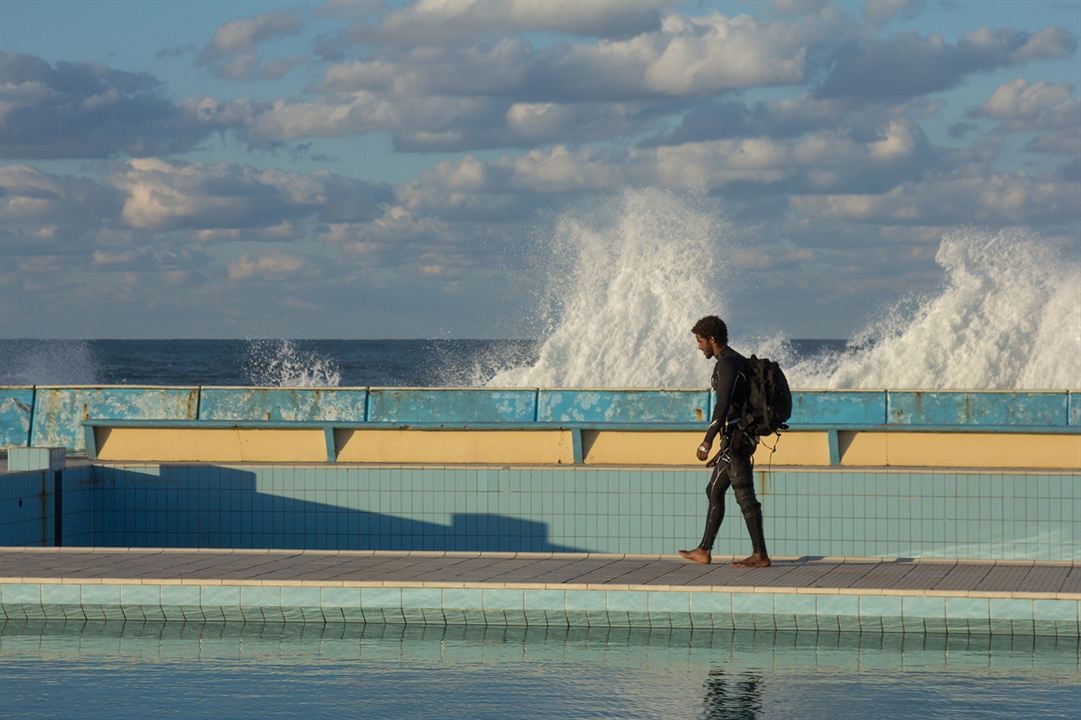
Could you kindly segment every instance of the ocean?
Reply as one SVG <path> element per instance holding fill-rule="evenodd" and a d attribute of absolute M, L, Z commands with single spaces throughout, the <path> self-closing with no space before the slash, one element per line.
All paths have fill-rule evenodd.
<path fill-rule="evenodd" d="M 475 387 L 490 383 L 499 372 L 536 366 L 542 343 L 528 340 L 319 340 L 106 340 L 0 340 L 0 385 L 175 385 L 272 386 Z M 811 359 L 845 348 L 844 340 L 794 340 L 791 348 L 800 358 Z M 698 352 L 689 333 L 684 351 L 699 369 L 697 386 L 707 387 L 712 366 Z M 633 377 L 616 379 L 635 385 Z"/>

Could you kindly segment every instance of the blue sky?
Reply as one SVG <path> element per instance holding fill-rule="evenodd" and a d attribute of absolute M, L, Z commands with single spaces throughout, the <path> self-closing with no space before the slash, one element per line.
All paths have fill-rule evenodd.
<path fill-rule="evenodd" d="M 760 293 L 755 303 L 730 303 L 737 322 L 800 337 L 845 337 L 899 298 L 933 289 L 943 276 L 934 258 L 939 238 L 959 228 L 1024 228 L 1077 257 L 1081 252 L 1080 2 L 974 2 L 919 0 L 729 2 L 468 0 L 410 2 L 5 2 L 0 10 L 0 335 L 10 337 L 244 337 L 267 333 L 303 337 L 491 337 L 531 335 L 540 284 L 535 257 L 558 218 L 633 188 L 704 195 L 739 232 L 716 245 L 726 268 Z"/>

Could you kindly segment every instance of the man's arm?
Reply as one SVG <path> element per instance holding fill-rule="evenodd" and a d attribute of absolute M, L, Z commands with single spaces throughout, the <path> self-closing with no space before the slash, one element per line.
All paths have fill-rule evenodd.
<path fill-rule="evenodd" d="M 699 460 L 705 460 L 715 438 L 725 427 L 731 403 L 738 367 L 735 358 L 723 358 L 718 360 L 715 376 L 716 401 L 711 422 L 707 429 L 704 440 L 698 448 L 696 455 Z"/>

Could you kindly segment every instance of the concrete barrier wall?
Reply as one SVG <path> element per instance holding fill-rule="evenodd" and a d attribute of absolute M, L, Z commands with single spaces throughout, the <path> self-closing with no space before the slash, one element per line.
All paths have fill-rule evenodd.
<path fill-rule="evenodd" d="M 0 387 L 0 447 L 61 446 L 75 453 L 85 452 L 83 420 L 146 420 L 328 422 L 436 425 L 443 423 L 480 423 L 520 425 L 532 423 L 643 424 L 705 424 L 712 413 L 712 395 L 706 390 L 347 388 L 154 387 L 116 386 L 104 387 Z M 793 428 L 896 426 L 902 428 L 1064 429 L 1081 431 L 1081 391 L 1013 392 L 963 391 L 805 390 L 794 392 Z"/>

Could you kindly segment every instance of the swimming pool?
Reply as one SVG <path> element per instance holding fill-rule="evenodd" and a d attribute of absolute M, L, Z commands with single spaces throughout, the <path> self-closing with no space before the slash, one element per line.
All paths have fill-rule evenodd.
<path fill-rule="evenodd" d="M 1081 673 L 1077 639 L 837 633 L 792 633 L 436 627 L 346 624 L 333 625 L 62 622 L 9 622 L 0 624 L 0 717 L 109 718 L 126 716 L 208 718 L 341 717 L 551 718 L 964 717 L 1064 717 L 1081 704 Z"/>

